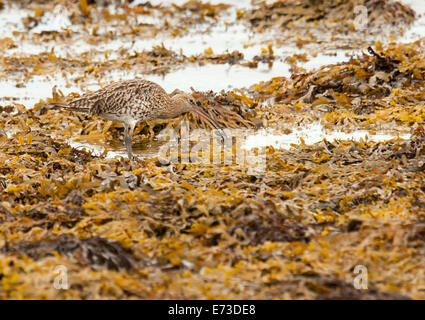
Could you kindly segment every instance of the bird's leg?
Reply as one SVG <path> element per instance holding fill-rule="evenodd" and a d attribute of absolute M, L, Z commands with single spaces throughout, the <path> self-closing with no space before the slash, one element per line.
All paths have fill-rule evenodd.
<path fill-rule="evenodd" d="M 129 126 L 128 124 L 124 124 L 124 140 L 128 156 L 129 159 L 132 159 L 132 152 L 131 137 L 129 137 L 128 132 Z"/>
<path fill-rule="evenodd" d="M 125 143 L 129 159 L 133 159 L 132 150 L 132 139 L 136 123 L 132 123 L 128 126 L 127 124 L 126 128 Z"/>

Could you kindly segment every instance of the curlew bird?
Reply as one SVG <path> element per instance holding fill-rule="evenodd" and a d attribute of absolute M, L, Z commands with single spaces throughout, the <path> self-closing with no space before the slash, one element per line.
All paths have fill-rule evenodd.
<path fill-rule="evenodd" d="M 51 103 L 51 105 L 57 108 L 86 113 L 90 115 L 100 117 L 109 120 L 123 123 L 124 127 L 124 140 L 128 156 L 131 160 L 133 158 L 132 151 L 132 138 L 134 129 L 137 123 L 157 119 L 168 119 L 175 118 L 184 113 L 193 111 L 206 121 L 216 129 L 220 128 L 217 122 L 201 109 L 196 103 L 192 96 L 177 89 L 169 94 L 159 85 L 151 81 L 137 78 L 136 79 L 119 81 L 106 86 L 92 93 L 87 93 L 67 103 Z"/>

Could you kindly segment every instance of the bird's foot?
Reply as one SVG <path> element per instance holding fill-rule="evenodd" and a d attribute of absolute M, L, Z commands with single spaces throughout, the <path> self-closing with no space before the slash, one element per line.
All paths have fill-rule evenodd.
<path fill-rule="evenodd" d="M 129 160 L 136 161 L 138 161 L 140 159 L 137 155 L 131 154 L 129 154 L 127 155 Z"/>

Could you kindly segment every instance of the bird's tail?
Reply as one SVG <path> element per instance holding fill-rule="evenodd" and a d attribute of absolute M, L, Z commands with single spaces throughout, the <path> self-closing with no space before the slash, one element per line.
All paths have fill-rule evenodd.
<path fill-rule="evenodd" d="M 78 107 L 70 105 L 65 103 L 57 102 L 49 103 L 49 105 L 55 110 L 60 109 L 64 109 L 66 110 L 79 112 L 84 113 L 89 113 L 89 108 L 87 107 Z"/>

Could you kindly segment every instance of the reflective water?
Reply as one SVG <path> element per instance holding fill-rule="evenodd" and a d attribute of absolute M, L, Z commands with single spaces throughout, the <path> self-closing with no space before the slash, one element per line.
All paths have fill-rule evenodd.
<path fill-rule="evenodd" d="M 55 55 L 64 56 L 91 51 L 99 53 L 96 57 L 100 60 L 105 59 L 104 50 L 108 50 L 110 59 L 114 59 L 118 54 L 119 49 L 126 48 L 128 52 L 146 50 L 150 50 L 153 46 L 163 44 L 168 48 L 179 51 L 188 56 L 202 54 L 206 48 L 212 47 L 215 54 L 237 50 L 243 53 L 247 61 L 260 54 L 262 47 L 266 47 L 275 34 L 251 34 L 242 23 L 228 26 L 223 22 L 235 20 L 236 8 L 246 8 L 253 5 L 249 0 L 233 0 L 225 2 L 235 6 L 223 14 L 223 18 L 205 34 L 202 26 L 197 30 L 183 37 L 171 38 L 161 34 L 152 39 L 141 38 L 133 43 L 126 43 L 119 39 L 103 44 L 92 45 L 86 42 L 84 38 L 77 39 L 72 47 L 68 45 L 57 45 L 52 42 L 42 43 L 16 39 L 17 47 L 4 50 L 3 54 L 13 54 L 24 55 L 48 51 L 55 47 Z M 192 87 L 197 90 L 210 90 L 217 91 L 245 87 L 278 76 L 290 76 L 289 64 L 283 61 L 285 57 L 306 52 L 296 47 L 274 47 L 275 55 L 282 58 L 271 65 L 261 64 L 253 69 L 237 65 L 231 66 L 227 64 L 207 64 L 203 66 L 192 64 L 176 70 L 163 76 L 139 74 L 137 70 L 116 70 L 105 75 L 99 83 L 94 82 L 84 87 L 85 90 L 95 90 L 111 80 L 129 79 L 138 76 L 157 82 L 169 92 L 177 88 L 187 91 Z M 397 133 L 379 132 L 373 135 L 366 131 L 361 130 L 349 134 L 340 132 L 325 132 L 319 123 L 295 130 L 289 135 L 276 135 L 267 129 L 250 134 L 244 143 L 245 148 L 259 147 L 269 145 L 281 148 L 289 148 L 292 143 L 299 144 L 301 136 L 308 145 L 323 139 L 356 139 L 367 138 L 381 141 L 397 137 Z M 30 108 L 41 99 L 45 99 L 52 96 L 52 88 L 55 84 L 66 95 L 73 91 L 82 92 L 77 86 L 65 87 L 68 82 L 73 83 L 73 78 L 66 79 L 59 75 L 34 76 L 22 85 L 20 80 L 12 81 L 0 76 L 0 105 L 6 105 L 15 102 Z M 26 31 L 21 20 L 30 12 L 12 7 L 0 11 L 0 29 L 2 36 L 14 38 L 13 31 Z M 45 31 L 79 28 L 72 25 L 66 14 L 57 8 L 55 12 L 45 14 L 41 23 L 28 33 L 33 34 Z M 335 52 L 323 52 L 315 57 L 308 56 L 309 61 L 297 64 L 307 70 L 344 61 L 357 52 L 339 50 Z M 425 2 L 421 0 L 402 0 L 404 4 L 409 4 L 421 15 L 413 25 L 398 41 L 407 42 L 421 38 L 425 35 Z M 160 142 L 151 142 L 151 145 L 135 146 L 136 152 L 143 155 L 153 155 Z M 105 152 L 103 146 L 86 145 L 71 141 L 72 145 L 79 148 L 85 147 L 98 154 Z M 124 148 L 119 146 L 112 147 L 107 156 L 125 155 Z M 163 21 L 158 18 L 145 16 L 139 22 L 157 24 Z M 169 1 L 150 0 L 152 4 L 175 2 L 180 5 L 187 0 Z M 98 29 L 100 33 L 108 31 L 107 27 Z M 218 3 L 223 1 L 215 0 L 202 2 Z M 135 0 L 132 5 L 145 1 Z M 408 138 L 408 134 L 402 134 L 401 138 Z M 77 74 L 72 77 L 81 76 Z"/>
<path fill-rule="evenodd" d="M 84 86 L 84 90 L 97 90 L 107 82 L 141 77 L 159 83 L 168 93 L 177 88 L 190 92 L 192 86 L 195 90 L 204 91 L 212 90 L 216 92 L 237 88 L 248 87 L 261 81 L 267 81 L 274 77 L 290 77 L 290 65 L 282 61 L 277 61 L 271 66 L 265 63 L 259 63 L 257 68 L 253 69 L 239 65 L 219 64 L 207 64 L 203 66 L 192 64 L 164 75 L 149 74 L 145 75 L 137 72 L 137 70 L 115 70 L 103 76 L 100 83 L 94 81 Z M 34 76 L 24 83 L 20 81 L 0 80 L 0 103 L 7 104 L 13 102 L 23 104 L 26 108 L 31 108 L 42 99 L 52 96 L 52 89 L 55 85 L 66 95 L 72 92 L 82 93 L 81 89 L 74 86 L 67 88 L 67 83 L 80 76 L 80 74 L 74 74 L 66 80 L 60 73 L 54 77 L 50 76 Z M 306 62 L 299 65 L 308 70 L 314 69 L 324 65 L 340 62 L 351 58 L 342 51 L 333 56 L 320 54 Z"/>
<path fill-rule="evenodd" d="M 396 41 L 405 43 L 415 41 L 424 37 L 425 35 L 425 1 L 421 0 L 403 0 L 399 1 L 409 6 L 416 11 L 418 17 L 411 27 L 407 30 L 401 38 Z"/>
<path fill-rule="evenodd" d="M 292 126 L 288 126 L 290 132 L 286 134 L 275 134 L 273 129 L 268 128 L 256 131 L 250 130 L 236 130 L 226 129 L 226 137 L 227 141 L 232 141 L 232 145 L 248 150 L 255 148 L 263 148 L 268 146 L 272 146 L 277 149 L 285 149 L 289 150 L 293 145 L 298 145 L 303 142 L 308 145 L 314 144 L 325 139 L 330 142 L 335 140 L 372 141 L 386 141 L 396 139 L 409 139 L 411 135 L 408 133 L 400 133 L 396 131 L 381 131 L 373 132 L 366 130 L 358 130 L 348 133 L 339 131 L 325 130 L 319 121 L 310 124 L 297 127 L 292 129 Z M 105 153 L 105 156 L 109 158 L 120 156 L 126 157 L 126 152 L 122 142 L 118 142 L 113 145 L 108 146 L 106 152 L 104 146 L 90 144 L 77 142 L 70 140 L 69 142 L 71 146 L 80 149 L 84 149 L 91 152 L 95 155 L 100 155 Z M 167 143 L 168 139 L 163 140 L 156 137 L 152 140 L 148 140 L 144 143 L 133 145 L 134 153 L 141 157 L 159 157 L 161 154 L 161 147 Z M 210 140 L 214 136 L 212 131 L 204 131 L 199 141 L 199 136 L 189 135 L 188 138 L 191 142 Z M 222 148 L 227 143 L 221 143 Z M 227 145 L 228 149 L 231 146 Z"/>
<path fill-rule="evenodd" d="M 289 149 L 293 143 L 297 145 L 302 142 L 301 139 L 308 145 L 310 145 L 321 141 L 325 139 L 330 142 L 334 140 L 351 140 L 358 141 L 362 140 L 377 141 L 385 141 L 399 138 L 404 139 L 410 139 L 410 133 L 403 133 L 383 131 L 373 132 L 366 130 L 358 130 L 348 133 L 340 131 L 335 131 L 325 130 L 321 124 L 317 122 L 307 126 L 300 127 L 292 131 L 291 133 L 282 135 L 273 134 L 271 130 L 265 129 L 249 136 L 245 142 L 244 147 L 248 149 L 258 147 L 272 146 L 276 148 Z"/>

